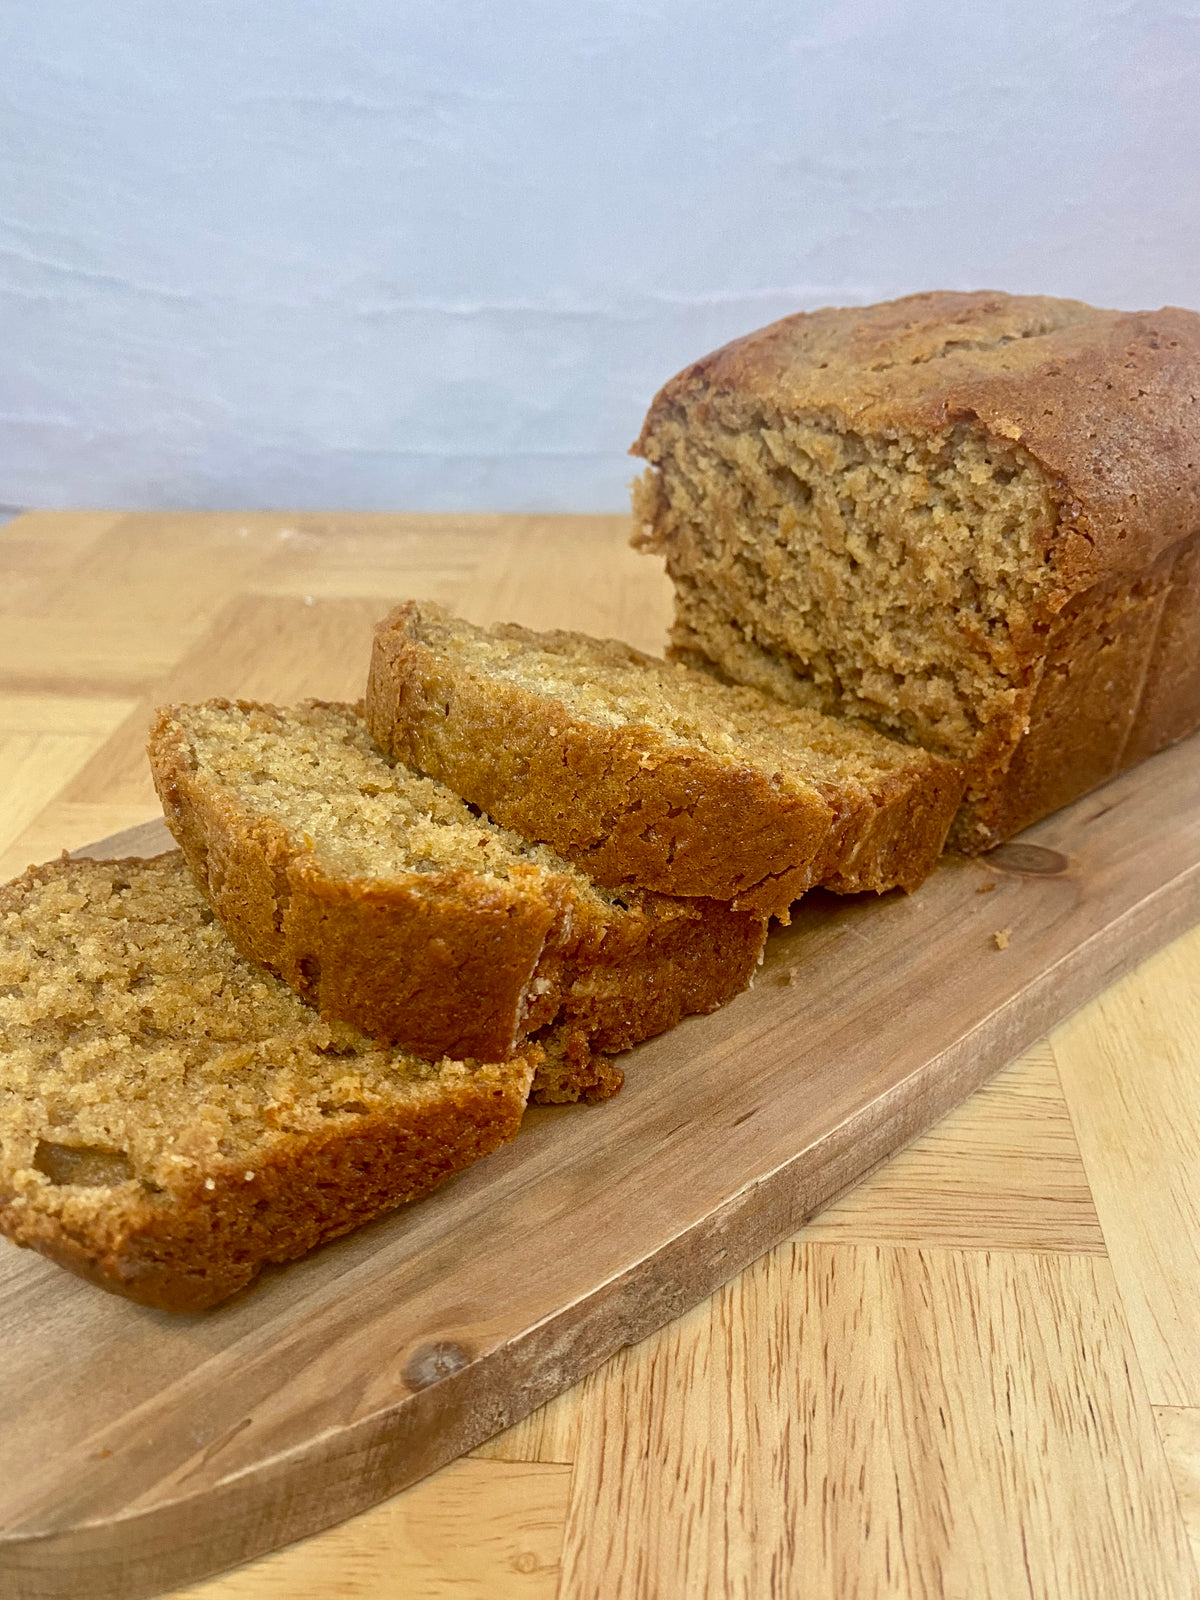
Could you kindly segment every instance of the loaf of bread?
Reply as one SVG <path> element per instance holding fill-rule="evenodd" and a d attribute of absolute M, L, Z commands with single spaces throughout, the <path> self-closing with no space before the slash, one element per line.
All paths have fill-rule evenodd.
<path fill-rule="evenodd" d="M 217 701 L 160 711 L 148 751 L 167 819 L 196 877 L 241 953 L 277 974 L 323 1013 L 425 1056 L 504 1060 L 532 1036 L 547 1041 L 550 1058 L 535 1090 L 536 1098 L 601 1097 L 619 1085 L 621 1074 L 598 1059 L 659 1033 L 689 1014 L 711 1010 L 746 986 L 760 957 L 766 931 L 763 917 L 728 905 L 601 889 L 550 850 L 491 823 L 443 785 L 381 755 L 354 707 L 311 702 L 291 709 Z"/>
<path fill-rule="evenodd" d="M 266 1263 L 286 1261 L 430 1189 L 516 1134 L 534 1073 L 536 1050 L 499 1064 L 425 1060 L 374 1043 L 344 1024 L 325 1022 L 283 983 L 239 957 L 177 852 L 151 860 L 62 861 L 36 868 L 0 889 L 0 1231 L 103 1287 L 153 1307 L 188 1312 L 211 1306 L 251 1282 Z"/>
<path fill-rule="evenodd" d="M 1025 826 L 1198 726 L 1200 708 L 1200 315 L 1178 309 L 1126 314 L 1055 299 L 942 291 L 870 307 L 793 316 L 736 341 L 682 371 L 656 396 L 634 450 L 651 464 L 635 493 L 635 543 L 664 554 L 676 594 L 673 652 L 795 704 L 858 718 L 969 765 L 968 792 L 953 835 L 960 847 L 979 850 Z"/>
<path fill-rule="evenodd" d="M 649 656 L 617 642 L 566 632 L 534 633 L 511 624 L 485 630 L 456 619 L 435 605 L 408 603 L 395 609 L 377 629 L 364 713 L 375 741 L 392 755 L 435 776 L 504 825 L 549 844 L 605 885 L 639 884 L 673 895 L 710 897 L 783 918 L 791 902 L 816 883 L 841 892 L 916 887 L 938 858 L 963 788 L 955 765 L 853 723 L 781 704 L 752 689 L 730 686 L 707 674 Z"/>

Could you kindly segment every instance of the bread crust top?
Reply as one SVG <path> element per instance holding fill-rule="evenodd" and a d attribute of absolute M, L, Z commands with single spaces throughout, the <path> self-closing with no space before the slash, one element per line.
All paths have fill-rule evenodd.
<path fill-rule="evenodd" d="M 1034 457 L 1052 481 L 1060 516 L 1047 554 L 1057 578 L 1052 610 L 1106 575 L 1138 571 L 1200 526 L 1200 314 L 1173 307 L 1135 313 L 1097 309 L 1078 301 L 992 292 L 936 291 L 861 308 L 829 308 L 787 317 L 704 356 L 671 379 L 656 396 L 632 452 L 654 463 L 663 455 L 658 430 L 685 406 L 693 419 L 711 405 L 714 420 L 736 428 L 749 410 L 769 415 L 821 414 L 840 430 L 887 436 L 946 437 L 965 423 Z"/>

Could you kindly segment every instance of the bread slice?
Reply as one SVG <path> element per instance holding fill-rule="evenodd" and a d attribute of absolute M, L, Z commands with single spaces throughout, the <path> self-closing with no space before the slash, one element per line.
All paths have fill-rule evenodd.
<path fill-rule="evenodd" d="M 620 1076 L 595 1060 L 664 1030 L 689 1013 L 712 1010 L 746 985 L 761 955 L 766 930 L 761 916 L 719 905 L 641 893 L 604 891 L 548 849 L 492 824 L 442 784 L 412 772 L 379 753 L 354 707 L 311 702 L 291 709 L 215 701 L 160 711 L 150 742 L 151 764 L 169 825 L 239 951 L 279 975 L 324 1013 L 428 1057 L 505 1060 L 529 1037 L 550 1035 L 552 1059 L 534 1094 L 558 1099 L 612 1092 Z"/>
<path fill-rule="evenodd" d="M 635 544 L 664 554 L 675 589 L 674 652 L 802 706 L 861 719 L 967 764 L 969 785 L 953 837 L 961 849 L 983 850 L 1200 725 L 1200 315 L 1175 308 L 1130 314 L 1047 297 L 936 291 L 868 307 L 832 308 L 785 318 L 696 361 L 666 384 L 654 401 L 633 451 L 650 464 L 634 495 Z"/>
<path fill-rule="evenodd" d="M 377 629 L 365 710 L 370 731 L 383 750 L 443 780 L 500 822 L 553 847 L 608 886 L 639 884 L 673 895 L 710 897 L 779 917 L 807 889 L 819 883 L 840 892 L 916 887 L 934 866 L 961 794 L 962 778 L 955 765 L 852 723 L 776 703 L 757 691 L 723 684 L 710 675 L 643 654 L 623 644 L 567 632 L 535 633 L 510 624 L 484 630 L 457 619 L 435 605 L 408 603 L 396 608 Z"/>
<path fill-rule="evenodd" d="M 345 1024 L 325 1022 L 283 983 L 239 957 L 177 851 L 151 860 L 61 861 L 34 868 L 0 890 L 0 1231 L 107 1289 L 162 1310 L 193 1311 L 212 1306 L 252 1281 L 266 1263 L 286 1261 L 435 1186 L 512 1137 L 519 1127 L 535 1067 L 532 1052 L 502 1064 L 426 1060 L 375 1044 Z"/>

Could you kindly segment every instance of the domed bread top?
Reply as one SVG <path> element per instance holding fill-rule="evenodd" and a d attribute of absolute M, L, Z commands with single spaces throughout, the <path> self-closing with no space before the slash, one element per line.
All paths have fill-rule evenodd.
<path fill-rule="evenodd" d="M 633 449 L 651 464 L 634 492 L 635 544 L 663 553 L 676 590 L 672 653 L 795 704 L 860 719 L 966 764 L 967 795 L 952 838 L 963 849 L 984 849 L 1198 726 L 1200 713 L 1200 315 L 1175 308 L 1131 314 L 1041 297 L 936 292 L 863 308 L 831 309 L 785 318 L 693 363 L 661 389 Z"/>

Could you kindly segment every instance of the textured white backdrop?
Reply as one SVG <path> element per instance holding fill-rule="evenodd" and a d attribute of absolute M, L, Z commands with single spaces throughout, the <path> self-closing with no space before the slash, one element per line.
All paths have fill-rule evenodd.
<path fill-rule="evenodd" d="M 0 9 L 0 501 L 8 504 L 569 509 L 622 508 L 633 467 L 623 454 L 657 385 L 689 358 L 790 310 L 943 286 L 1049 291 L 1119 306 L 1200 305 L 1200 5 L 1153 0 L 840 0 L 659 0 L 5 0 Z"/>

